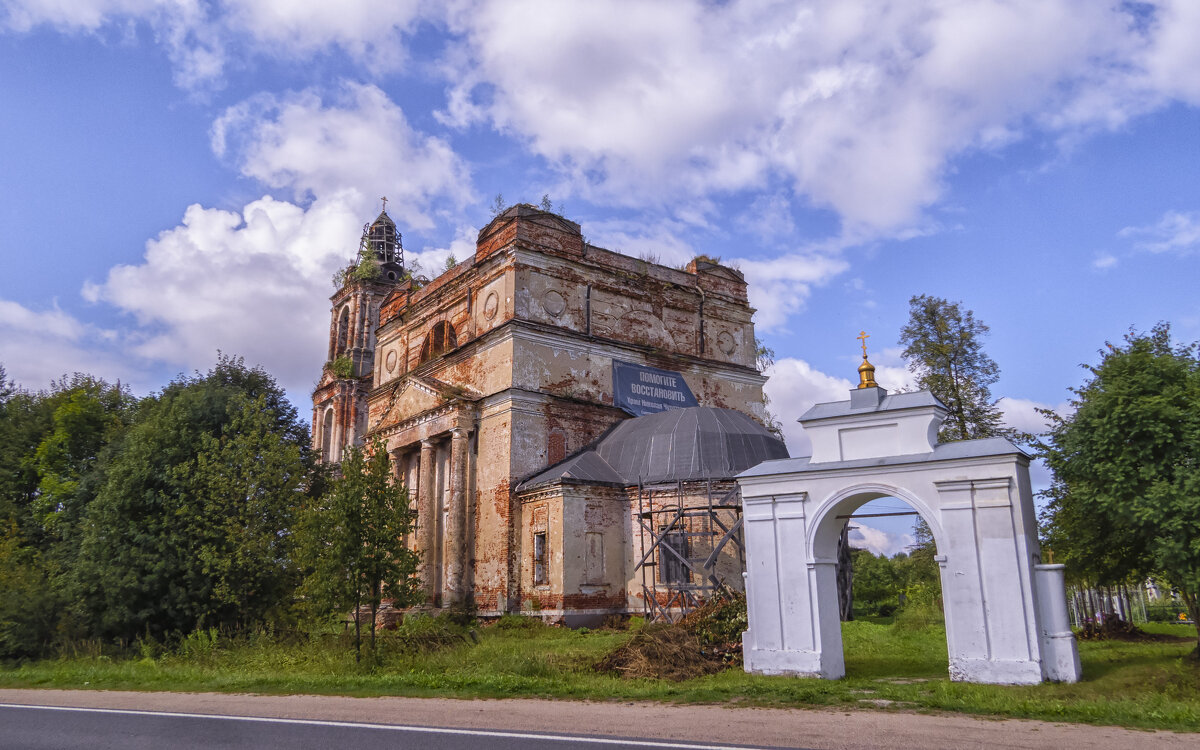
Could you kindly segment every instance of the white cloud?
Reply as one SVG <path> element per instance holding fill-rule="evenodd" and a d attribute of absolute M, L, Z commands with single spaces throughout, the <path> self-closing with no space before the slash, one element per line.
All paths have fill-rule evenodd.
<path fill-rule="evenodd" d="M 849 537 L 850 547 L 868 550 L 876 555 L 891 557 L 903 551 L 914 543 L 912 534 L 891 532 L 865 525 L 859 520 L 853 520 L 851 526 Z"/>
<path fill-rule="evenodd" d="M 137 363 L 115 353 L 112 346 L 115 332 L 101 329 L 81 321 L 55 306 L 43 311 L 33 310 L 13 301 L 0 299 L 0 364 L 4 365 L 7 376 L 22 386 L 34 390 L 46 387 L 50 381 L 75 372 L 88 372 L 110 380 L 120 379 L 125 383 L 143 387 L 149 385 L 140 379 Z"/>
<path fill-rule="evenodd" d="M 1092 261 L 1092 267 L 1097 270 L 1104 271 L 1112 268 L 1118 265 L 1119 259 L 1114 255 L 1106 253 L 1098 256 Z"/>
<path fill-rule="evenodd" d="M 939 201 L 955 158 L 972 151 L 997 149 L 1041 133 L 1067 142 L 1177 101 L 1200 105 L 1200 47 L 1194 44 L 1200 5 L 1190 0 L 1160 0 L 1148 3 L 1099 3 L 1092 0 L 978 0 L 881 3 L 871 0 L 706 3 L 699 0 L 671 3 L 601 0 L 584 4 L 523 0 L 461 0 L 448 6 L 405 0 L 227 0 L 8 0 L 0 24 L 19 33 L 43 25 L 66 31 L 101 33 L 147 24 L 171 57 L 180 84 L 188 88 L 216 85 L 229 71 L 248 72 L 255 56 L 292 60 L 328 55 L 369 77 L 401 69 L 413 58 L 413 39 L 449 32 L 427 69 L 441 73 L 449 89 L 440 120 L 460 127 L 484 123 L 523 142 L 562 176 L 574 194 L 605 204 L 663 208 L 705 201 L 715 194 L 788 185 L 786 200 L 834 210 L 848 237 L 905 236 L 932 226 L 922 212 Z M 278 170 L 292 168 L 266 161 L 262 173 L 289 182 Z M 369 118 L 368 109 L 351 106 L 345 114 Z M 335 137 L 336 130 L 318 126 L 313 132 Z M 776 211 L 780 232 L 789 225 Z M 296 111 L 313 112 L 311 100 Z"/>
<path fill-rule="evenodd" d="M 831 375 L 817 370 L 804 360 L 789 357 L 777 359 L 773 367 L 766 372 L 769 379 L 764 389 L 770 400 L 770 410 L 781 424 L 790 455 L 795 457 L 811 455 L 811 443 L 796 420 L 814 404 L 848 400 L 850 389 L 857 386 L 857 381 Z M 900 365 L 893 364 L 899 351 L 892 348 L 870 356 L 876 363 L 876 381 L 893 393 L 913 386 L 912 375 Z M 847 363 L 847 373 L 854 373 L 859 362 Z"/>
<path fill-rule="evenodd" d="M 1116 126 L 1175 97 L 1192 97 L 1194 6 L 1181 2 L 1162 7 L 1150 23 L 1139 23 L 1147 9 L 1080 0 L 1047 0 L 902 3 L 848 2 L 729 3 L 716 6 L 693 3 L 651 4 L 618 0 L 577 5 L 530 1 L 465 5 L 450 21 L 467 42 L 446 59 L 454 69 L 444 121 L 462 126 L 484 120 L 523 139 L 593 199 L 626 204 L 669 203 L 721 191 L 762 189 L 771 175 L 785 175 L 797 195 L 838 212 L 850 234 L 901 233 L 921 223 L 921 210 L 939 200 L 948 163 L 959 154 L 978 149 L 996 149 L 1040 131 L 1055 134 Z"/>
<path fill-rule="evenodd" d="M 996 403 L 1002 414 L 1002 421 L 1005 426 L 1033 434 L 1043 433 L 1048 427 L 1046 417 L 1039 413 L 1038 409 L 1048 409 L 1060 415 L 1064 416 L 1070 412 L 1070 406 L 1065 402 L 1054 405 L 1047 404 L 1025 399 L 1010 397 L 1003 397 Z"/>
<path fill-rule="evenodd" d="M 177 84 L 188 90 L 220 87 L 231 62 L 241 63 L 255 56 L 290 59 L 338 49 L 354 63 L 375 74 L 400 70 L 408 59 L 406 39 L 425 16 L 441 14 L 435 6 L 427 6 L 412 0 L 342 0 L 334 4 L 317 0 L 225 0 L 219 4 L 195 0 L 8 0 L 0 10 L 0 27 L 22 32 L 44 25 L 65 32 L 103 33 L 107 30 L 126 35 L 138 23 L 148 25 L 172 62 Z"/>
<path fill-rule="evenodd" d="M 413 0 L 341 0 L 335 3 L 324 0 L 226 0 L 224 7 L 228 10 L 223 25 L 229 30 L 243 30 L 250 35 L 259 54 L 268 51 L 278 56 L 299 57 L 316 53 L 328 48 L 340 48 L 353 60 L 375 72 L 393 71 L 402 67 L 408 57 L 405 38 L 429 12 L 422 13 L 423 3 Z"/>
<path fill-rule="evenodd" d="M 251 364 L 262 364 L 301 402 L 325 357 L 332 272 L 355 255 L 361 227 L 361 196 L 348 192 L 316 200 L 309 209 L 267 197 L 251 202 L 238 213 L 190 205 L 181 224 L 148 242 L 142 264 L 115 266 L 102 283 L 84 289 L 88 299 L 109 303 L 135 317 L 138 332 L 130 336 L 127 345 L 137 356 L 190 369 L 210 366 L 218 350 L 244 356 Z"/>
<path fill-rule="evenodd" d="M 424 275 L 432 280 L 446 270 L 446 262 L 452 256 L 458 264 L 473 257 L 476 250 L 477 228 L 465 224 L 457 227 L 454 238 L 447 247 L 427 247 L 420 251 L 405 250 L 405 264 L 416 275 Z"/>
<path fill-rule="evenodd" d="M 787 195 L 781 192 L 759 195 L 751 204 L 746 212 L 735 221 L 736 225 L 742 230 L 750 233 L 766 241 L 770 241 L 793 236 L 796 230 L 795 223 L 793 219 L 791 202 Z"/>
<path fill-rule="evenodd" d="M 1189 253 L 1200 247 L 1200 212 L 1167 211 L 1156 224 L 1137 227 L 1126 227 L 1118 233 L 1120 237 L 1133 240 L 1136 248 L 1156 253 L 1168 252 Z"/>
<path fill-rule="evenodd" d="M 587 222 L 581 226 L 590 244 L 627 255 L 651 260 L 664 265 L 679 266 L 688 262 L 697 254 L 692 245 L 683 238 L 685 227 L 682 222 L 661 218 L 635 220 L 610 219 Z"/>
<path fill-rule="evenodd" d="M 849 380 L 828 375 L 813 368 L 803 360 L 792 358 L 781 358 L 765 373 L 770 377 L 764 389 L 770 399 L 770 409 L 781 424 L 790 455 L 794 457 L 811 454 L 811 443 L 798 422 L 798 418 L 814 404 L 845 400 L 852 385 Z"/>
<path fill-rule="evenodd" d="M 757 310 L 755 321 L 759 330 L 766 331 L 783 328 L 791 315 L 802 310 L 813 287 L 821 285 L 849 268 L 848 262 L 835 255 L 820 251 L 801 251 L 766 260 L 737 258 L 731 262 L 745 274 L 749 287 L 750 304 Z"/>
<path fill-rule="evenodd" d="M 401 109 L 375 86 L 346 83 L 326 101 L 315 89 L 284 95 L 258 95 L 227 109 L 212 127 L 212 146 L 217 155 L 231 157 L 243 174 L 273 188 L 291 190 L 299 201 L 349 189 L 358 190 L 369 196 L 388 196 L 390 214 L 405 226 L 416 230 L 433 227 L 432 210 L 441 202 L 457 209 L 473 198 L 469 169 L 445 141 L 413 130 Z"/>

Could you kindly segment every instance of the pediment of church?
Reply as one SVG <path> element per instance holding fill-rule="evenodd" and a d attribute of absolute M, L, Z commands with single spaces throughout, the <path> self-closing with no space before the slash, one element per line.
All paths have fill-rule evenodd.
<path fill-rule="evenodd" d="M 430 377 L 407 375 L 397 386 L 383 422 L 386 425 L 405 421 L 419 415 L 439 408 L 457 398 L 466 398 L 473 401 L 477 396 L 466 389 L 448 384 Z"/>

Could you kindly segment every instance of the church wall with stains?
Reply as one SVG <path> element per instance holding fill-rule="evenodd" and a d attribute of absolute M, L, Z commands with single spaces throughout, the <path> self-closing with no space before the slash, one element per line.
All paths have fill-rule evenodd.
<path fill-rule="evenodd" d="M 412 543 L 422 555 L 422 581 L 430 603 L 438 607 L 467 601 L 485 615 L 533 609 L 625 611 L 630 605 L 625 561 L 633 557 L 627 493 L 584 490 L 542 503 L 513 496 L 515 485 L 593 442 L 627 414 L 613 406 L 612 361 L 616 359 L 680 372 L 702 406 L 729 407 L 765 421 L 761 375 L 755 368 L 755 340 L 745 281 L 738 271 L 700 257 L 678 270 L 585 244 L 578 224 L 523 204 L 508 209 L 480 231 L 475 254 L 420 288 L 404 278 L 349 282 L 332 297 L 331 361 L 338 352 L 339 320 L 359 320 L 354 376 L 340 377 L 327 365 L 314 398 L 314 445 L 327 460 L 337 460 L 344 446 L 379 439 L 391 456 L 398 479 L 406 484 L 419 515 Z M 535 582 L 537 565 L 556 567 L 553 586 Z"/>

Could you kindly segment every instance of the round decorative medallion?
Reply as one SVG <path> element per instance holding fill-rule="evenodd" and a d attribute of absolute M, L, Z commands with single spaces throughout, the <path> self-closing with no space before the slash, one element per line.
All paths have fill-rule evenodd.
<path fill-rule="evenodd" d="M 483 315 L 489 320 L 493 319 L 497 314 L 499 305 L 499 300 L 497 292 L 493 290 L 488 293 L 483 306 Z"/>
<path fill-rule="evenodd" d="M 727 331 L 722 331 L 719 335 L 717 341 L 718 348 L 727 355 L 732 355 L 735 350 L 736 343 L 732 335 Z"/>
<path fill-rule="evenodd" d="M 542 306 L 546 313 L 554 317 L 558 317 L 564 311 L 566 306 L 565 299 L 558 291 L 552 289 L 545 292 L 542 298 Z"/>
<path fill-rule="evenodd" d="M 397 355 L 395 350 L 390 350 L 385 357 L 385 369 L 390 373 L 395 370 L 397 363 Z"/>

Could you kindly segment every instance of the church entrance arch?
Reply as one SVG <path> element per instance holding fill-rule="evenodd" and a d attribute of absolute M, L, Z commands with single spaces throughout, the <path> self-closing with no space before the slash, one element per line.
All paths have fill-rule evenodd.
<path fill-rule="evenodd" d="M 800 420 L 813 444 L 812 457 L 766 461 L 740 475 L 747 561 L 746 582 L 749 626 L 743 637 L 745 668 L 751 672 L 840 678 L 845 674 L 836 591 L 837 540 L 846 516 L 871 499 L 891 496 L 907 503 L 928 522 L 937 546 L 951 680 L 1024 685 L 1044 680 L 1075 681 L 1079 678 L 1078 656 L 1066 616 L 1061 566 L 1041 564 L 1028 471 L 1029 458 L 1009 441 L 998 438 L 941 444 L 935 439 L 946 410 L 929 392 L 890 394 L 873 383 L 852 391 L 850 401 L 814 405 Z"/>

